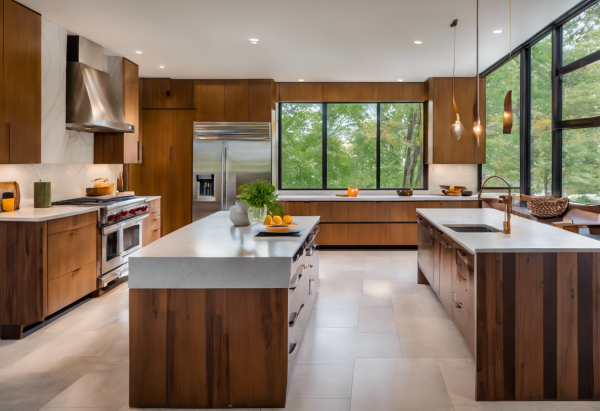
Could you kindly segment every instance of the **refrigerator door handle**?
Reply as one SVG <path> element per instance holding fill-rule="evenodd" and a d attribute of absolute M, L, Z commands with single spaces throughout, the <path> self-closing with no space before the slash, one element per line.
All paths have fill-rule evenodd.
<path fill-rule="evenodd" d="M 221 166 L 221 211 L 225 210 L 224 209 L 225 184 L 225 170 L 226 152 L 226 148 L 224 144 L 222 151 Z"/>
<path fill-rule="evenodd" d="M 227 180 L 226 182 L 225 203 L 225 211 L 227 211 L 228 210 L 230 206 L 229 201 L 229 195 L 228 197 L 230 187 L 229 174 L 229 163 L 228 152 L 227 143 L 225 143 L 225 175 Z"/>

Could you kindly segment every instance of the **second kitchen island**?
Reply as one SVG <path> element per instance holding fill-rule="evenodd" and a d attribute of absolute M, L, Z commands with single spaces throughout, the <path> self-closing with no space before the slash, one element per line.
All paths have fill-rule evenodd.
<path fill-rule="evenodd" d="M 304 229 L 299 237 L 255 237 L 260 226 L 234 227 L 230 221 L 228 212 L 218 212 L 172 233 L 130 256 L 130 390 L 129 407 L 145 408 L 283 408 L 296 354 L 311 314 L 318 284 L 318 252 L 315 241 L 318 231 L 319 217 L 297 217 L 293 220 Z"/>

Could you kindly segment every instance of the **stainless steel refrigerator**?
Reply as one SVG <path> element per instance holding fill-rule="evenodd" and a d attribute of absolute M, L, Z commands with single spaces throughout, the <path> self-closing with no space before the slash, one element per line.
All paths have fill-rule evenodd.
<path fill-rule="evenodd" d="M 238 188 L 242 184 L 259 179 L 271 182 L 272 171 L 271 166 L 272 157 L 271 148 L 271 123 L 218 123 L 194 122 L 193 157 L 193 173 L 192 220 L 195 221 L 208 216 L 218 211 L 227 210 L 234 205 L 239 193 Z"/>

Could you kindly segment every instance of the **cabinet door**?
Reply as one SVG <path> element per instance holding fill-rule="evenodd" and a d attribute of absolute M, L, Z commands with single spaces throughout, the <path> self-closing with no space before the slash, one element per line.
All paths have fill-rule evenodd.
<path fill-rule="evenodd" d="M 124 114 L 127 122 L 135 127 L 135 133 L 123 133 L 123 153 L 123 163 L 138 163 L 141 161 L 139 140 L 140 130 L 140 106 L 139 97 L 140 93 L 139 70 L 138 65 L 126 59 L 123 59 L 123 100 Z"/>
<path fill-rule="evenodd" d="M 433 282 L 433 242 L 429 228 L 429 224 L 423 218 L 419 218 L 418 227 L 418 263 L 424 276 L 425 276 L 427 280 L 431 285 Z"/>
<path fill-rule="evenodd" d="M 87 226 L 68 231 L 53 234 L 48 236 L 48 280 L 52 280 L 73 271 L 81 268 L 88 263 L 96 261 L 97 237 L 97 233 L 96 224 Z"/>
<path fill-rule="evenodd" d="M 440 266 L 439 271 L 439 297 L 444 307 L 450 316 L 452 316 L 452 299 L 453 301 L 452 292 L 452 260 L 454 253 L 454 244 L 452 240 L 445 235 L 440 235 L 440 255 L 439 262 Z"/>
<path fill-rule="evenodd" d="M 171 108 L 171 99 L 169 98 L 170 92 L 170 79 L 166 78 L 146 78 L 142 80 L 142 108 Z"/>
<path fill-rule="evenodd" d="M 48 281 L 48 314 L 51 314 L 61 309 L 96 290 L 97 281 L 96 270 L 96 262 L 94 261 L 74 271 L 61 276 L 61 277 Z"/>
<path fill-rule="evenodd" d="M 194 121 L 205 122 L 223 122 L 225 118 L 225 104 L 224 100 L 225 96 L 225 84 L 224 80 L 194 80 L 194 104 L 195 108 Z"/>
<path fill-rule="evenodd" d="M 434 239 L 433 248 L 433 283 L 429 283 L 434 291 L 439 297 L 440 293 L 440 286 L 441 256 L 441 240 L 440 231 L 433 229 L 433 241 Z"/>
<path fill-rule="evenodd" d="M 349 222 L 348 211 L 348 202 L 312 202 L 312 211 L 311 215 L 316 216 L 320 216 L 321 222 Z"/>
<path fill-rule="evenodd" d="M 470 349 L 472 353 L 475 353 L 475 306 L 474 261 L 474 256 L 456 246 L 456 250 L 452 257 L 453 267 L 453 282 L 452 286 L 453 290 L 452 315 L 453 320 Z"/>
<path fill-rule="evenodd" d="M 249 80 L 248 85 L 248 121 L 253 122 L 272 122 L 275 110 L 275 85 L 273 80 Z"/>
<path fill-rule="evenodd" d="M 2 126 L 6 127 L 4 139 L 0 143 L 4 143 L 0 150 L 5 153 L 8 146 L 9 161 L 5 161 L 6 154 L 0 154 L 0 162 L 16 164 L 41 163 L 41 16 L 21 5 L 11 0 L 4 0 L 4 59 L 3 63 L 4 79 L 3 84 L 4 110 L 4 121 Z"/>
<path fill-rule="evenodd" d="M 160 208 L 157 208 L 150 211 L 148 218 L 142 220 L 142 244 L 144 247 L 150 244 L 159 238 L 160 238 L 161 219 L 160 212 Z"/>
<path fill-rule="evenodd" d="M 418 245 L 418 224 L 412 223 L 398 223 L 396 224 L 390 224 L 391 230 L 391 237 L 390 244 L 393 245 L 407 246 L 410 245 Z"/>
<path fill-rule="evenodd" d="M 225 80 L 225 122 L 249 122 L 248 111 L 248 97 L 249 85 L 248 80 Z"/>
<path fill-rule="evenodd" d="M 319 235 L 319 244 L 325 246 L 338 246 L 349 245 L 348 236 L 348 228 L 349 224 L 320 224 L 321 231 Z"/>
<path fill-rule="evenodd" d="M 417 220 L 416 213 L 416 208 L 424 208 L 424 202 L 391 202 L 391 222 L 412 222 Z"/>
<path fill-rule="evenodd" d="M 348 245 L 367 246 L 373 246 L 390 245 L 391 229 L 390 224 L 348 224 Z"/>
<path fill-rule="evenodd" d="M 390 222 L 390 217 L 391 207 L 389 202 L 348 202 L 348 217 L 350 222 Z"/>
<path fill-rule="evenodd" d="M 317 214 L 312 214 L 311 207 L 311 202 L 284 202 L 284 214 L 292 216 L 304 216 L 319 215 Z"/>
<path fill-rule="evenodd" d="M 194 80 L 175 79 L 171 79 L 170 82 L 170 89 L 169 87 L 171 103 L 170 101 L 170 107 L 174 109 L 194 109 Z"/>

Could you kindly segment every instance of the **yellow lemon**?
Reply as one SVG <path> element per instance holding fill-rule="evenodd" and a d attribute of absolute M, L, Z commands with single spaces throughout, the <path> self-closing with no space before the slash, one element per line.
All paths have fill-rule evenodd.
<path fill-rule="evenodd" d="M 269 215 L 267 215 L 265 219 L 263 224 L 266 225 L 271 225 L 272 223 L 272 217 Z"/>
<path fill-rule="evenodd" d="M 454 192 L 455 191 L 455 187 L 453 186 L 452 185 L 449 189 L 450 192 Z"/>
<path fill-rule="evenodd" d="M 273 219 L 273 224 L 280 225 L 282 222 L 282 218 L 278 216 L 274 216 Z"/>
<path fill-rule="evenodd" d="M 286 214 L 283 218 L 283 223 L 287 224 L 291 224 L 293 220 L 293 218 L 291 216 L 287 215 Z"/>

